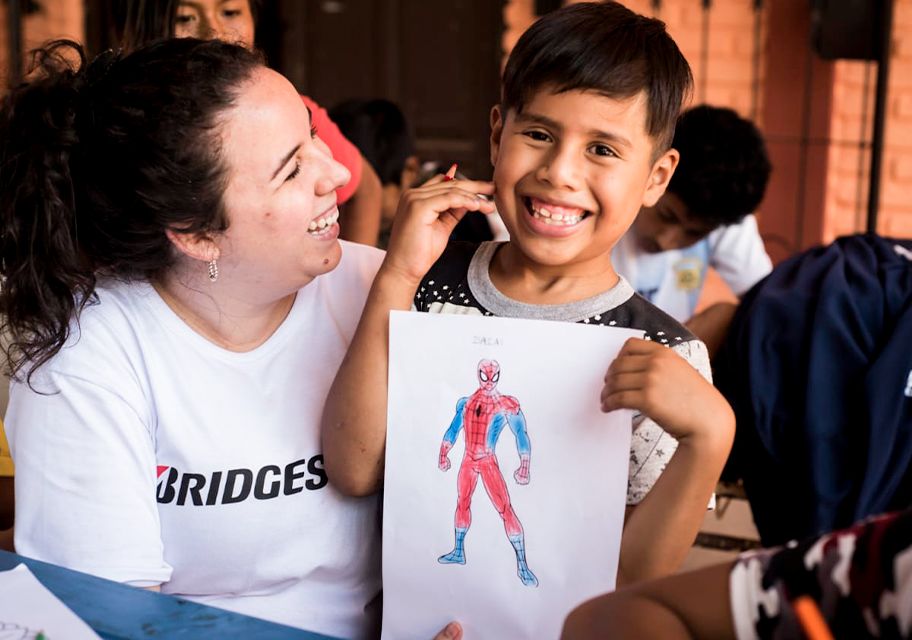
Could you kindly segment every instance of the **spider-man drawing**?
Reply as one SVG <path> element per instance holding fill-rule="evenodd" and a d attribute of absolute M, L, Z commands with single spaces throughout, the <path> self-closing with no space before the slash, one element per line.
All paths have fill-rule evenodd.
<path fill-rule="evenodd" d="M 521 465 L 513 474 L 517 484 L 528 485 L 530 478 L 531 447 L 527 432 L 525 419 L 517 399 L 511 396 L 502 395 L 495 389 L 501 373 L 498 361 L 482 360 L 478 366 L 479 387 L 471 396 L 462 398 L 458 401 L 455 415 L 443 438 L 440 449 L 438 467 L 446 472 L 451 466 L 448 454 L 461 430 L 465 428 L 465 452 L 458 474 L 458 494 L 455 518 L 455 547 L 451 552 L 438 558 L 441 564 L 465 564 L 464 540 L 471 521 L 471 501 L 479 476 L 492 502 L 503 520 L 507 536 L 515 550 L 518 576 L 525 586 L 538 586 L 538 578 L 528 569 L 525 552 L 523 528 L 511 505 L 509 494 L 495 454 L 496 443 L 504 427 L 508 424 L 515 437 Z"/>

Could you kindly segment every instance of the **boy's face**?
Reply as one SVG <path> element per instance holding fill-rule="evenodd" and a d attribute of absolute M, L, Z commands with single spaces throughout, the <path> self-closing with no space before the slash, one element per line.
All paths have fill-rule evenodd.
<path fill-rule="evenodd" d="M 647 253 L 654 253 L 685 248 L 701 240 L 718 226 L 693 216 L 686 204 L 675 193 L 667 191 L 653 207 L 644 207 L 637 216 L 632 227 L 638 246 Z"/>
<path fill-rule="evenodd" d="M 491 155 L 494 168 L 497 208 L 510 233 L 511 241 L 529 262 L 548 267 L 610 268 L 610 252 L 619 238 L 624 234 L 641 208 L 653 206 L 664 191 L 677 163 L 678 153 L 671 149 L 654 159 L 654 141 L 646 130 L 647 105 L 645 94 L 620 101 L 595 92 L 576 90 L 559 93 L 543 88 L 527 103 L 519 114 L 511 110 L 504 115 L 497 106 L 492 111 Z"/>

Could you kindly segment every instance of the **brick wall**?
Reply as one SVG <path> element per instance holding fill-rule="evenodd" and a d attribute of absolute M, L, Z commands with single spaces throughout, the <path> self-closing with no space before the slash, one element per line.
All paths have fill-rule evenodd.
<path fill-rule="evenodd" d="M 877 69 L 875 64 L 851 61 L 836 62 L 836 75 L 833 88 L 834 104 L 831 137 L 834 141 L 830 151 L 830 166 L 823 241 L 828 241 L 842 234 L 864 229 L 867 213 L 869 149 L 859 150 L 859 140 L 870 140 L 874 106 L 874 96 Z M 878 232 L 886 236 L 912 237 L 912 0 L 895 0 L 885 128 L 885 144 L 882 168 Z M 860 165 L 862 180 L 857 179 Z"/>

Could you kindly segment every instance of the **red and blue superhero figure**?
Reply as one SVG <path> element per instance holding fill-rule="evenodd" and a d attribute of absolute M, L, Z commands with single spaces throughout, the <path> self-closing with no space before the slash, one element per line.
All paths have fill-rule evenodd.
<path fill-rule="evenodd" d="M 517 398 L 500 394 L 496 389 L 500 374 L 500 365 L 494 360 L 482 360 L 478 366 L 479 387 L 471 396 L 462 398 L 458 401 L 455 415 L 441 442 L 438 467 L 445 472 L 451 467 L 448 455 L 461 429 L 465 429 L 465 451 L 458 475 L 458 495 L 455 519 L 455 549 L 437 560 L 443 564 L 465 564 L 464 540 L 471 521 L 471 501 L 479 475 L 492 502 L 503 520 L 507 535 L 515 551 L 518 575 L 524 585 L 538 587 L 538 579 L 527 567 L 523 528 L 511 505 L 509 494 L 495 454 L 495 446 L 504 427 L 508 425 L 515 436 L 521 465 L 513 475 L 517 483 L 522 485 L 529 484 L 531 447 L 526 428 L 526 422 Z"/>

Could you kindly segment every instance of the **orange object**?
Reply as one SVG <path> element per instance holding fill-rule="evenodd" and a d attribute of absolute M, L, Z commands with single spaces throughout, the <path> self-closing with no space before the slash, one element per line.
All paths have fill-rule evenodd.
<path fill-rule="evenodd" d="M 444 177 L 444 181 L 451 181 L 454 179 L 458 166 L 455 162 L 447 171 Z"/>
<path fill-rule="evenodd" d="M 801 627 L 804 632 L 805 636 L 809 640 L 833 640 L 834 637 L 815 600 L 805 594 L 793 600 L 792 605 Z"/>

